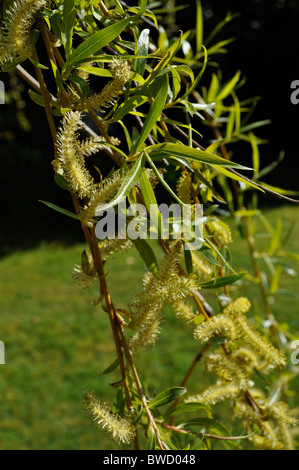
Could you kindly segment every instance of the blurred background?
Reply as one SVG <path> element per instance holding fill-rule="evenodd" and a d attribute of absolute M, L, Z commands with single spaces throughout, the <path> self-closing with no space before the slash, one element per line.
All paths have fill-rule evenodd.
<path fill-rule="evenodd" d="M 0 73 L 8 92 L 6 105 L 0 105 L 0 154 L 1 158 L 0 185 L 1 226 L 0 235 L 0 282 L 1 338 L 6 344 L 6 366 L 0 366 L 1 412 L 0 449 L 109 449 L 115 446 L 97 431 L 83 411 L 81 400 L 83 388 L 92 389 L 112 406 L 109 383 L 119 380 L 117 372 L 108 376 L 99 374 L 116 359 L 106 314 L 93 306 L 92 300 L 97 298 L 97 290 L 80 292 L 72 282 L 71 275 L 74 264 L 80 264 L 80 257 L 85 244 L 77 222 L 52 211 L 38 200 L 50 201 L 72 211 L 71 197 L 54 183 L 52 166 L 53 148 L 44 111 L 31 101 L 21 80 L 13 72 L 8 76 Z M 286 152 L 284 160 L 264 181 L 291 190 L 299 190 L 297 170 L 299 155 L 298 143 L 299 107 L 291 104 L 291 82 L 299 79 L 299 37 L 298 33 L 299 5 L 295 0 L 225 0 L 202 0 L 205 38 L 229 11 L 240 14 L 222 30 L 216 40 L 236 38 L 228 47 L 229 53 L 217 58 L 225 80 L 230 79 L 239 69 L 247 79 L 245 86 L 238 91 L 241 98 L 262 97 L 253 116 L 254 121 L 269 119 L 271 124 L 260 129 L 256 134 L 269 142 L 260 149 L 263 168 L 277 159 L 282 151 Z M 146 391 L 153 393 L 180 382 L 197 352 L 197 345 L 186 343 L 186 335 L 172 316 L 167 316 L 167 330 L 162 333 L 158 347 L 136 359 Z M 140 288 L 144 265 L 134 253 L 128 252 L 121 259 L 111 260 L 107 266 L 112 297 L 119 308 L 125 308 L 133 293 Z M 298 208 L 265 195 L 260 197 L 260 204 L 273 226 L 282 217 L 283 232 L 289 250 L 298 253 Z M 298 277 L 290 268 L 282 286 L 289 295 L 279 297 L 273 308 L 278 322 L 287 322 L 292 332 L 297 331 Z M 177 14 L 177 23 L 183 31 L 195 28 L 195 2 L 178 0 L 175 4 L 185 6 Z M 232 253 L 234 268 L 251 271 L 245 241 L 240 239 L 234 245 Z M 204 386 L 201 364 L 189 386 L 197 391 L 198 382 Z M 243 292 L 258 303 L 258 290 L 253 286 Z M 165 0 L 152 4 L 171 7 L 174 0 Z M 212 69 L 208 69 L 202 82 L 209 84 Z M 298 407 L 298 401 L 294 391 L 289 398 Z M 169 35 L 178 30 L 168 23 Z M 25 67 L 31 70 L 31 64 L 26 61 Z M 260 238 L 257 243 L 264 243 L 266 239 Z M 236 161 L 242 161 L 242 156 L 237 156 Z M 239 235 L 233 230 L 234 240 Z M 127 1 L 131 6 L 137 2 Z"/>

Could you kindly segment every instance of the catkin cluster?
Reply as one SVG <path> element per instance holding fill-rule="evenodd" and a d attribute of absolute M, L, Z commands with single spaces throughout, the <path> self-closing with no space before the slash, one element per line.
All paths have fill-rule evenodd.
<path fill-rule="evenodd" d="M 193 293 L 196 289 L 196 279 L 191 276 L 182 276 L 179 271 L 179 258 L 182 252 L 182 242 L 176 241 L 173 245 L 161 264 L 157 274 L 148 273 L 144 276 L 143 283 L 143 289 L 135 298 L 131 303 L 132 319 L 130 327 L 135 333 L 129 342 L 129 346 L 132 351 L 140 347 L 147 347 L 154 344 L 160 332 L 160 325 L 162 317 L 162 310 L 165 305 L 175 305 Z"/>
<path fill-rule="evenodd" d="M 292 428 L 296 422 L 289 409 L 288 405 L 281 402 L 269 403 L 262 392 L 254 387 L 252 377 L 256 370 L 266 371 L 286 364 L 286 360 L 283 354 L 279 351 L 265 338 L 258 333 L 246 316 L 252 305 L 246 297 L 240 297 L 224 308 L 220 314 L 198 325 L 194 332 L 195 339 L 201 342 L 207 342 L 214 338 L 218 338 L 223 343 L 221 347 L 207 356 L 206 361 L 206 368 L 215 372 L 218 378 L 215 384 L 209 387 L 199 394 L 191 396 L 185 401 L 190 402 L 198 402 L 213 405 L 228 400 L 235 402 L 234 411 L 236 418 L 246 419 L 247 424 L 257 433 L 251 438 L 255 448 L 274 449 L 293 449 Z"/>

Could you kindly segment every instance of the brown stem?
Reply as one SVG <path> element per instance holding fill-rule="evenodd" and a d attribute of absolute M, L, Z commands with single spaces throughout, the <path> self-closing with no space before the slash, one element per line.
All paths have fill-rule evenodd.
<path fill-rule="evenodd" d="M 51 96 L 47 89 L 44 79 L 43 74 L 40 68 L 35 66 L 35 69 L 40 88 L 44 103 L 45 107 L 46 114 L 48 121 L 49 125 L 55 150 L 56 150 L 56 133 L 57 133 L 55 124 L 50 105 L 49 103 L 51 99 Z M 35 47 L 33 50 L 33 60 L 39 63 L 39 59 Z"/>
<path fill-rule="evenodd" d="M 95 228 L 93 226 L 91 235 L 93 244 L 94 260 L 97 271 L 100 287 L 100 293 L 104 296 L 107 310 L 113 335 L 122 376 L 124 383 L 124 387 L 126 396 L 127 406 L 129 410 L 133 409 L 132 403 L 128 387 L 126 376 L 125 368 L 119 335 L 118 334 L 116 323 L 116 311 L 111 298 L 108 288 L 102 260 L 97 238 L 96 239 Z"/>
<path fill-rule="evenodd" d="M 41 31 L 44 43 L 46 47 L 47 53 L 50 60 L 56 65 L 56 60 L 52 46 L 51 41 L 50 42 L 48 31 L 45 25 L 44 20 L 40 17 L 38 17 L 37 20 L 39 26 Z"/>
<path fill-rule="evenodd" d="M 119 322 L 118 325 L 120 332 L 125 353 L 128 363 L 129 363 L 134 376 L 137 388 L 138 393 L 141 399 L 146 412 L 155 432 L 158 443 L 161 450 L 165 450 L 164 449 L 163 445 L 160 439 L 159 432 L 154 418 L 148 406 L 147 399 L 144 392 L 141 382 L 132 358 L 131 352 L 128 345 L 122 326 Z"/>

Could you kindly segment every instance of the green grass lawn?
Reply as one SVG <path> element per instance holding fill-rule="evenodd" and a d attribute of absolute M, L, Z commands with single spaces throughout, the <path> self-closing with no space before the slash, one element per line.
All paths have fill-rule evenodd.
<path fill-rule="evenodd" d="M 100 306 L 94 307 L 92 301 L 97 299 L 97 289 L 86 291 L 79 289 L 73 281 L 71 275 L 74 264 L 79 264 L 83 245 L 64 247 L 54 244 L 41 244 L 37 249 L 13 253 L 0 260 L 1 310 L 1 336 L 6 348 L 6 364 L 1 367 L 0 379 L 1 401 L 0 449 L 115 449 L 114 443 L 93 425 L 82 404 L 82 389 L 92 390 L 112 406 L 114 392 L 109 383 L 119 380 L 118 370 L 109 375 L 99 375 L 116 358 L 107 315 Z M 141 353 L 136 362 L 145 389 L 151 394 L 179 384 L 199 348 L 192 338 L 192 326 L 185 330 L 179 320 L 166 313 L 163 331 L 156 348 Z M 132 296 L 141 286 L 141 279 L 145 269 L 142 261 L 130 250 L 118 259 L 111 260 L 106 264 L 107 279 L 114 302 L 120 308 L 125 307 Z M 280 322 L 289 322 L 291 331 L 295 333 L 299 331 L 298 314 L 298 297 L 290 295 L 278 295 L 272 309 Z M 299 253 L 299 212 L 297 208 L 284 207 L 269 211 L 269 217 L 274 223 L 278 216 L 282 216 L 285 233 L 293 220 L 297 220 L 288 244 L 288 249 Z M 234 267 L 251 270 L 245 243 L 241 238 L 231 251 Z M 201 388 L 206 379 L 200 364 L 189 385 L 191 390 L 197 390 L 198 383 Z M 298 293 L 298 277 L 286 276 L 282 284 L 283 288 Z M 258 289 L 254 287 L 250 289 L 250 298 L 258 298 Z M 209 292 L 209 300 L 213 303 L 213 298 Z"/>

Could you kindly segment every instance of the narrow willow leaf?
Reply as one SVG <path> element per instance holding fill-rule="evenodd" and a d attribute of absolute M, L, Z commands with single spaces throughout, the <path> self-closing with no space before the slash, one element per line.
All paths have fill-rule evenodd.
<path fill-rule="evenodd" d="M 281 151 L 277 160 L 276 160 L 266 167 L 261 170 L 258 174 L 254 175 L 254 178 L 258 180 L 259 180 L 265 176 L 270 173 L 284 160 L 285 156 L 285 152 L 283 151 Z"/>
<path fill-rule="evenodd" d="M 58 68 L 55 63 L 51 60 L 50 61 L 51 65 L 56 84 L 57 90 L 57 95 L 59 98 L 63 87 L 63 86 L 62 82 Z"/>
<path fill-rule="evenodd" d="M 44 204 L 50 208 L 71 218 L 78 220 L 78 216 L 72 212 L 62 208 L 52 203 L 41 200 L 38 201 Z"/>
<path fill-rule="evenodd" d="M 98 51 L 115 39 L 129 24 L 132 20 L 132 16 L 119 21 L 93 34 L 77 47 L 70 55 L 65 64 L 63 68 L 63 73 L 66 77 L 69 72 L 74 66 L 87 58 L 91 56 Z"/>
<path fill-rule="evenodd" d="M 267 125 L 271 124 L 271 120 L 264 120 L 262 121 L 258 121 L 247 125 L 240 128 L 239 131 L 239 132 L 244 134 L 245 133 L 256 128 L 258 128 Z"/>
<path fill-rule="evenodd" d="M 155 99 L 151 106 L 147 117 L 143 125 L 138 144 L 135 152 L 138 152 L 153 129 L 165 106 L 168 92 L 168 76 L 164 76 L 162 82 L 161 87 L 157 94 Z"/>
<path fill-rule="evenodd" d="M 182 96 L 181 100 L 185 100 L 197 87 L 206 69 L 206 68 L 208 61 L 208 54 L 206 49 L 203 45 L 202 47 L 204 51 L 204 62 L 202 66 L 201 70 L 194 81 L 193 82 L 191 86 L 187 89 L 186 93 Z"/>
<path fill-rule="evenodd" d="M 111 70 L 99 67 L 89 66 L 85 66 L 83 65 L 77 68 L 80 70 L 82 70 L 90 74 L 92 74 L 96 76 L 106 77 L 113 78 L 113 74 Z"/>
<path fill-rule="evenodd" d="M 172 75 L 172 83 L 173 81 L 172 90 L 172 101 L 174 101 L 179 93 L 181 89 L 181 79 L 179 74 L 177 70 L 173 67 L 169 65 L 170 66 L 168 66 Z"/>
<path fill-rule="evenodd" d="M 48 70 L 48 67 L 36 61 L 30 57 L 29 60 L 35 67 L 43 70 Z"/>
<path fill-rule="evenodd" d="M 176 42 L 168 49 L 166 54 L 151 73 L 148 78 L 147 78 L 145 83 L 148 84 L 153 82 L 161 72 L 162 70 L 166 68 L 181 46 L 183 40 L 187 33 L 184 33 L 186 34 L 180 36 Z"/>
<path fill-rule="evenodd" d="M 140 179 L 140 187 L 144 200 L 147 209 L 151 215 L 152 220 L 157 222 L 156 228 L 158 232 L 160 239 L 162 231 L 162 216 L 159 210 L 158 211 L 158 206 L 154 191 L 148 177 L 146 172 L 143 172 Z"/>
<path fill-rule="evenodd" d="M 72 190 L 70 185 L 65 179 L 63 176 L 57 173 L 55 173 L 54 178 L 55 181 L 58 186 L 62 189 L 67 191 L 71 191 Z"/>
<path fill-rule="evenodd" d="M 185 206 L 185 205 L 178 197 L 170 187 L 159 172 L 157 168 L 152 160 L 149 155 L 145 152 L 146 157 L 151 167 L 154 171 L 159 180 L 164 187 L 168 192 L 181 207 Z"/>
<path fill-rule="evenodd" d="M 187 246 L 187 250 L 184 242 L 184 257 L 186 269 L 188 275 L 192 274 L 193 270 L 193 266 L 192 255 L 191 251 Z"/>
<path fill-rule="evenodd" d="M 224 264 L 234 275 L 238 275 L 232 267 L 227 261 L 223 255 L 222 255 L 218 249 L 209 239 L 205 239 L 205 243 L 210 247 L 212 251 L 216 253 L 219 258 L 221 259 Z"/>
<path fill-rule="evenodd" d="M 125 199 L 131 190 L 139 180 L 142 172 L 144 168 L 145 160 L 144 154 L 142 154 L 132 166 L 130 170 L 125 177 L 116 196 L 108 203 L 100 205 L 96 210 L 95 215 L 98 215 L 119 203 Z"/>
<path fill-rule="evenodd" d="M 249 170 L 250 168 L 246 167 L 217 156 L 208 152 L 197 149 L 192 148 L 184 145 L 171 143 L 165 143 L 161 144 L 158 144 L 147 147 L 146 151 L 151 154 L 158 154 L 179 157 L 184 157 L 202 163 L 213 165 L 243 169 Z"/>
<path fill-rule="evenodd" d="M 61 37 L 62 41 L 65 51 L 66 58 L 68 58 L 70 54 L 72 49 L 72 45 L 73 29 L 76 23 L 76 17 L 75 0 L 65 0 L 63 3 L 63 10 L 61 28 Z"/>
<path fill-rule="evenodd" d="M 253 133 L 251 132 L 250 131 L 249 135 L 251 143 L 252 150 L 252 154 L 253 168 L 255 173 L 258 173 L 260 168 L 260 155 L 257 142 L 255 137 Z"/>
<path fill-rule="evenodd" d="M 118 357 L 114 362 L 103 371 L 99 374 L 101 375 L 105 375 L 110 373 L 115 370 L 118 367 L 119 363 Z"/>
<path fill-rule="evenodd" d="M 87 82 L 81 77 L 77 75 L 73 75 L 73 74 L 69 76 L 69 80 L 75 83 L 80 90 L 81 96 L 83 99 L 87 97 L 89 93 L 89 86 Z"/>
<path fill-rule="evenodd" d="M 246 178 L 244 178 L 240 175 L 237 175 L 235 174 L 223 167 L 217 166 L 212 165 L 213 167 L 216 171 L 221 173 L 227 177 L 234 180 L 241 182 L 262 192 L 265 192 L 260 186 L 253 181 Z"/>
<path fill-rule="evenodd" d="M 218 77 L 216 73 L 214 73 L 212 74 L 211 83 L 208 92 L 207 99 L 208 103 L 213 102 L 211 101 L 216 101 L 216 96 L 218 92 L 220 85 Z"/>
<path fill-rule="evenodd" d="M 224 86 L 214 100 L 218 102 L 223 100 L 228 96 L 229 96 L 234 89 L 239 80 L 241 73 L 241 71 L 238 71 L 232 79 L 226 84 Z"/>
<path fill-rule="evenodd" d="M 211 409 L 209 405 L 203 403 L 189 402 L 190 403 L 185 403 L 169 409 L 166 415 L 164 415 L 164 418 L 168 418 L 169 416 L 173 416 L 185 413 L 194 413 L 200 411 L 204 411 L 209 415 L 207 416 L 211 417 Z"/>
<path fill-rule="evenodd" d="M 135 239 L 137 240 L 133 240 L 134 245 L 138 251 L 141 257 L 145 263 L 148 268 L 150 272 L 156 276 L 158 272 L 158 265 L 157 260 L 155 254 L 153 250 L 146 240 L 142 239 Z"/>
<path fill-rule="evenodd" d="M 137 55 L 144 56 L 146 57 L 148 53 L 149 43 L 149 38 L 150 30 L 146 28 L 146 29 L 142 30 L 138 39 L 138 48 Z M 147 60 L 145 59 L 147 58 L 141 58 L 136 60 L 135 65 L 135 69 L 136 73 L 142 76 L 143 76 L 145 69 Z"/>
<path fill-rule="evenodd" d="M 159 91 L 161 87 L 164 78 L 160 77 L 148 86 L 143 86 L 142 89 L 135 93 L 128 99 L 118 107 L 113 117 L 113 121 L 119 121 L 131 111 L 136 108 L 147 102 L 151 98 L 155 97 Z"/>
<path fill-rule="evenodd" d="M 220 288 L 234 283 L 240 280 L 246 275 L 247 275 L 247 271 L 242 273 L 236 274 L 220 277 L 214 280 L 199 284 L 199 287 L 203 289 Z"/>
<path fill-rule="evenodd" d="M 148 438 L 145 450 L 156 450 L 157 440 L 154 429 L 153 428 L 151 424 L 149 427 L 148 434 Z"/>
<path fill-rule="evenodd" d="M 258 181 L 258 184 L 262 185 L 265 188 L 275 192 L 282 195 L 289 196 L 297 196 L 299 195 L 299 191 L 288 190 L 271 185 L 270 184 Z"/>
<path fill-rule="evenodd" d="M 196 0 L 197 11 L 196 18 L 196 52 L 199 53 L 201 49 L 203 41 L 203 17 L 202 12 L 201 1 L 200 0 Z"/>
<path fill-rule="evenodd" d="M 30 92 L 28 92 L 31 99 L 34 103 L 40 106 L 44 107 L 44 101 L 42 97 L 42 96 L 35 92 L 31 90 L 28 91 Z"/>
<path fill-rule="evenodd" d="M 186 393 L 187 389 L 183 387 L 172 387 L 160 393 L 155 397 L 148 403 L 148 408 L 153 409 L 162 406 L 175 400 L 180 397 L 184 394 Z"/>

